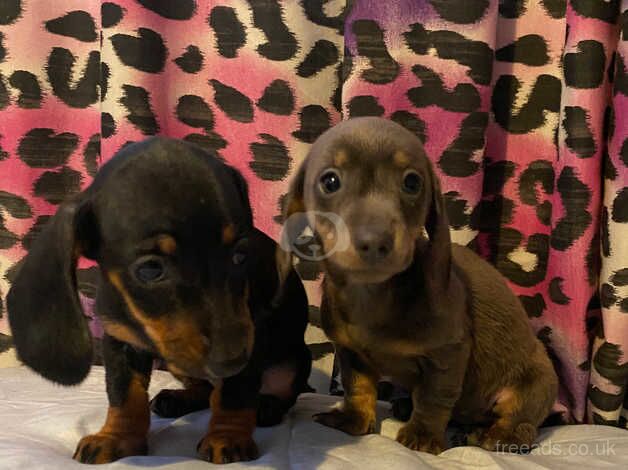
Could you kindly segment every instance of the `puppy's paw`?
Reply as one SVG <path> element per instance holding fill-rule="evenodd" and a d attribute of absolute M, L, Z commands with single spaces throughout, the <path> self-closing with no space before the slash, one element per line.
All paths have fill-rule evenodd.
<path fill-rule="evenodd" d="M 162 389 L 150 402 L 150 409 L 159 416 L 165 418 L 177 418 L 195 411 L 205 409 L 209 407 L 209 397 L 203 400 L 196 398 L 191 398 L 188 390 L 182 389 Z"/>
<path fill-rule="evenodd" d="M 329 412 L 321 413 L 312 416 L 315 421 L 326 426 L 338 429 L 350 435 L 361 435 L 373 433 L 375 430 L 375 419 L 356 412 L 350 412 L 340 409 L 335 409 Z"/>
<path fill-rule="evenodd" d="M 197 446 L 197 451 L 199 458 L 215 464 L 225 464 L 235 462 L 255 460 L 259 457 L 259 452 L 256 444 L 250 435 L 230 434 L 222 432 L 220 433 L 209 433 L 201 440 Z"/>
<path fill-rule="evenodd" d="M 145 438 L 125 435 L 120 435 L 105 433 L 98 433 L 83 437 L 77 446 L 73 459 L 85 464 L 102 464 L 112 462 L 121 458 L 134 455 L 146 455 L 147 451 L 147 443 Z"/>
<path fill-rule="evenodd" d="M 469 444 L 478 446 L 490 451 L 517 453 L 527 453 L 532 450 L 532 446 L 537 435 L 537 430 L 531 423 L 521 423 L 514 429 L 507 427 L 500 426 L 496 424 L 491 427 L 487 430 L 480 430 L 468 438 Z"/>
<path fill-rule="evenodd" d="M 407 448 L 418 451 L 426 452 L 437 455 L 446 449 L 446 445 L 444 435 L 439 435 L 420 429 L 413 425 L 404 425 L 399 431 L 396 440 Z"/>

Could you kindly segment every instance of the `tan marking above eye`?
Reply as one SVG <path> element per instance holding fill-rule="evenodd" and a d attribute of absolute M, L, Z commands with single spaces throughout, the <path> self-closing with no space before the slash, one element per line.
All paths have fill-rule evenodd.
<path fill-rule="evenodd" d="M 334 158 L 334 165 L 337 167 L 342 167 L 348 160 L 348 154 L 343 150 L 339 150 L 336 154 Z"/>
<path fill-rule="evenodd" d="M 235 228 L 233 224 L 228 224 L 223 228 L 222 233 L 222 240 L 223 244 L 230 244 L 234 241 L 235 237 Z"/>
<path fill-rule="evenodd" d="M 399 150 L 395 152 L 393 156 L 393 160 L 396 165 L 400 167 L 404 167 L 408 165 L 410 161 L 409 157 L 402 151 Z"/>
<path fill-rule="evenodd" d="M 171 255 L 175 253 L 177 246 L 175 239 L 169 235 L 160 235 L 157 239 L 157 246 L 161 252 L 167 255 Z"/>

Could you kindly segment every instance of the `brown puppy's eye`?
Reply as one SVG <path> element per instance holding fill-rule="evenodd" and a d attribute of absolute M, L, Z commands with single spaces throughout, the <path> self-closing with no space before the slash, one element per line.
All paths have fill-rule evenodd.
<path fill-rule="evenodd" d="M 403 180 L 402 187 L 403 191 L 409 194 L 413 195 L 418 194 L 421 188 L 421 178 L 417 172 L 412 170 L 408 170 L 405 174 Z"/>
<path fill-rule="evenodd" d="M 335 170 L 327 170 L 320 176 L 320 184 L 321 188 L 326 194 L 330 194 L 338 191 L 341 186 L 341 182 L 340 177 Z"/>
<path fill-rule="evenodd" d="M 165 268 L 161 260 L 154 257 L 138 263 L 134 270 L 135 277 L 140 281 L 145 283 L 161 281 L 165 276 Z"/>

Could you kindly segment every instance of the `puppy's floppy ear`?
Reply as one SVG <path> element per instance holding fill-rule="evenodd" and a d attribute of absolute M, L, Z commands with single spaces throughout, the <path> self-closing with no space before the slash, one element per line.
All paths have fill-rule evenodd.
<path fill-rule="evenodd" d="M 78 257 L 83 253 L 94 256 L 96 252 L 95 240 L 83 239 L 96 231 L 89 225 L 94 221 L 90 209 L 81 196 L 61 205 L 58 210 L 35 240 L 15 277 L 7 297 L 8 316 L 18 357 L 25 364 L 49 380 L 65 385 L 72 385 L 81 382 L 90 370 L 92 359 L 92 344 L 86 318 L 83 314 L 78 295 L 75 269 Z"/>
<path fill-rule="evenodd" d="M 283 223 L 280 242 L 277 248 L 276 255 L 276 262 L 279 280 L 279 288 L 276 297 L 276 301 L 281 295 L 285 282 L 293 268 L 292 259 L 292 244 L 308 225 L 304 201 L 304 186 L 307 163 L 307 158 L 299 168 L 290 185 L 288 192 L 285 197 L 283 203 L 282 215 Z"/>
<path fill-rule="evenodd" d="M 439 287 L 446 288 L 449 282 L 451 267 L 451 242 L 448 218 L 446 212 L 444 199 L 440 189 L 440 183 L 430 162 L 429 165 L 429 175 L 431 190 L 429 205 L 425 223 L 425 227 L 430 239 L 429 247 L 424 257 L 425 264 L 424 271 L 429 281 L 433 283 L 435 287 Z"/>

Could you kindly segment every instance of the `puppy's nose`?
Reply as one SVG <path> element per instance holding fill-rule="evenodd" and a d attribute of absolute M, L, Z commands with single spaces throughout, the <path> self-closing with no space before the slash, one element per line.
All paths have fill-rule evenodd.
<path fill-rule="evenodd" d="M 370 229 L 360 228 L 354 233 L 354 245 L 361 258 L 369 263 L 375 263 L 383 260 L 389 255 L 392 250 L 394 241 L 391 233 L 387 231 L 379 231 Z"/>

